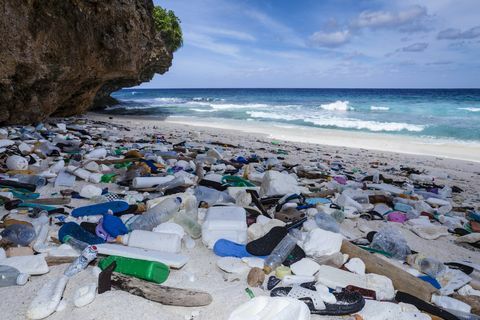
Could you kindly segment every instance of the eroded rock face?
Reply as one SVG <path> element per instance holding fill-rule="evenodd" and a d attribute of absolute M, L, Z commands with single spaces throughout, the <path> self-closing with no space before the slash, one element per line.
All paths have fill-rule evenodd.
<path fill-rule="evenodd" d="M 123 87 L 134 86 L 151 79 L 155 73 L 165 73 L 171 65 L 173 55 L 164 44 L 160 34 L 154 28 L 152 17 L 153 4 L 150 0 L 0 0 L 0 124 L 15 123 L 33 123 L 41 120 L 50 115 L 67 116 L 81 113 L 108 100 L 109 94 Z"/>

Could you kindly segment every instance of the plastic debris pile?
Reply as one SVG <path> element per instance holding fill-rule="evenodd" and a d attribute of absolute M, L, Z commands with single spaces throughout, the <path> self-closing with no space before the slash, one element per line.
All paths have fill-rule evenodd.
<path fill-rule="evenodd" d="M 289 153 L 273 141 L 270 150 L 252 150 L 242 146 L 214 140 L 202 141 L 194 131 L 186 141 L 164 136 L 160 128 L 143 137 L 131 137 L 129 127 L 80 119 L 63 120 L 32 126 L 0 128 L 0 155 L 1 159 L 0 196 L 3 205 L 1 218 L 0 287 L 32 285 L 27 279 L 45 274 L 54 266 L 65 268 L 63 275 L 40 287 L 25 316 L 31 319 L 42 319 L 65 308 L 62 295 L 70 279 L 86 269 L 92 269 L 97 280 L 76 289 L 73 302 L 79 308 L 95 301 L 96 295 L 112 289 L 126 291 L 163 304 L 190 307 L 206 306 L 213 302 L 208 287 L 198 290 L 159 286 L 189 262 L 188 251 L 204 246 L 227 282 L 239 279 L 245 283 L 245 301 L 232 301 L 230 320 L 263 319 L 312 319 L 318 315 L 344 316 L 349 319 L 480 319 L 480 266 L 467 261 L 441 261 L 424 252 L 412 251 L 404 233 L 409 232 L 428 242 L 445 237 L 473 252 L 480 247 L 480 213 L 477 208 L 457 205 L 453 198 L 464 191 L 449 183 L 448 176 L 407 167 L 381 167 L 373 162 L 370 168 L 355 168 L 342 163 L 341 158 L 292 164 L 285 160 Z"/>

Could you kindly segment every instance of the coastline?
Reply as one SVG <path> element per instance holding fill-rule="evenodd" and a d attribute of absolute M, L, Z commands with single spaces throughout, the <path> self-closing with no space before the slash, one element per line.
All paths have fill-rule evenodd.
<path fill-rule="evenodd" d="M 125 120 L 140 120 L 150 122 L 157 122 L 203 128 L 225 130 L 243 134 L 261 136 L 271 139 L 275 139 L 293 142 L 313 144 L 335 147 L 343 147 L 404 154 L 438 157 L 480 163 L 480 143 L 459 141 L 444 139 L 408 137 L 410 136 L 378 133 L 359 132 L 299 126 L 295 125 L 274 124 L 266 122 L 238 120 L 228 120 L 222 121 L 217 118 L 203 118 L 171 116 L 164 119 L 146 116 L 117 115 L 97 113 L 89 113 L 88 118 L 101 117 L 105 118 L 112 117 Z"/>

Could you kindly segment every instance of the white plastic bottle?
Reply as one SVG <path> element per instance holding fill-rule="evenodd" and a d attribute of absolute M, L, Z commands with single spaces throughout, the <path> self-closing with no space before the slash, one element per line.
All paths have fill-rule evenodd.
<path fill-rule="evenodd" d="M 146 249 L 156 250 L 164 252 L 174 253 L 178 253 L 181 248 L 181 236 L 174 234 L 159 233 L 150 231 L 140 230 L 134 230 L 127 235 L 121 235 L 116 238 L 117 243 L 120 243 L 128 246 Z"/>
<path fill-rule="evenodd" d="M 24 273 L 20 273 L 17 269 L 9 266 L 1 265 L 0 266 L 0 287 L 4 287 L 18 285 L 25 285 L 29 278 L 29 275 Z"/>
<path fill-rule="evenodd" d="M 176 198 L 170 198 L 163 201 L 152 208 L 146 211 L 144 214 L 135 216 L 130 219 L 126 222 L 126 225 L 129 230 L 145 230 L 150 231 L 157 226 L 162 223 L 166 222 L 171 219 L 174 215 L 179 209 L 181 204 L 182 199 L 178 197 Z"/>

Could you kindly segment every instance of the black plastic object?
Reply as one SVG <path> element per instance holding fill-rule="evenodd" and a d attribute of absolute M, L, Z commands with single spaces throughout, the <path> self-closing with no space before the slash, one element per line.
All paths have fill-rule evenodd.
<path fill-rule="evenodd" d="M 421 311 L 423 311 L 435 316 L 437 316 L 445 320 L 461 320 L 456 316 L 449 312 L 437 307 L 422 300 L 405 292 L 397 291 L 395 298 L 396 302 L 402 302 L 414 305 Z"/>
<path fill-rule="evenodd" d="M 24 201 L 18 199 L 14 200 L 6 201 L 4 204 L 5 209 L 7 210 L 11 210 L 16 208 Z"/>
<path fill-rule="evenodd" d="M 14 188 L 24 189 L 33 192 L 35 192 L 37 186 L 33 184 L 22 183 L 15 181 L 10 180 L 0 179 L 0 186 L 4 186 Z"/>
<path fill-rule="evenodd" d="M 281 282 L 281 279 L 278 278 L 274 276 L 270 276 L 267 283 L 267 289 L 270 290 L 271 290 Z"/>
<path fill-rule="evenodd" d="M 246 192 L 250 194 L 252 199 L 252 201 L 262 214 L 263 215 L 269 218 L 271 218 L 267 211 L 264 207 L 262 203 L 259 198 L 259 196 L 256 190 L 252 189 L 247 189 Z"/>
<path fill-rule="evenodd" d="M 98 283 L 98 294 L 102 294 L 103 293 L 111 290 L 111 277 L 116 267 L 116 263 L 114 260 L 112 263 L 99 274 Z"/>
<path fill-rule="evenodd" d="M 199 181 L 198 185 L 207 187 L 212 188 L 219 191 L 224 191 L 229 187 L 226 185 L 224 185 L 218 182 L 203 179 Z"/>
<path fill-rule="evenodd" d="M 363 309 L 365 304 L 365 300 L 361 294 L 357 292 L 350 292 L 344 291 L 339 293 L 333 293 L 337 299 L 337 303 L 333 304 L 325 303 L 325 309 L 319 310 L 315 309 L 312 299 L 308 297 L 298 299 L 302 301 L 310 308 L 310 313 L 320 315 L 327 315 L 336 316 L 349 315 L 358 312 Z M 292 288 L 290 287 L 281 287 L 271 290 L 271 297 L 283 297 L 288 296 L 288 294 Z M 302 285 L 304 288 L 312 290 L 308 287 L 312 286 L 307 287 Z M 312 293 L 316 291 L 313 289 Z"/>

